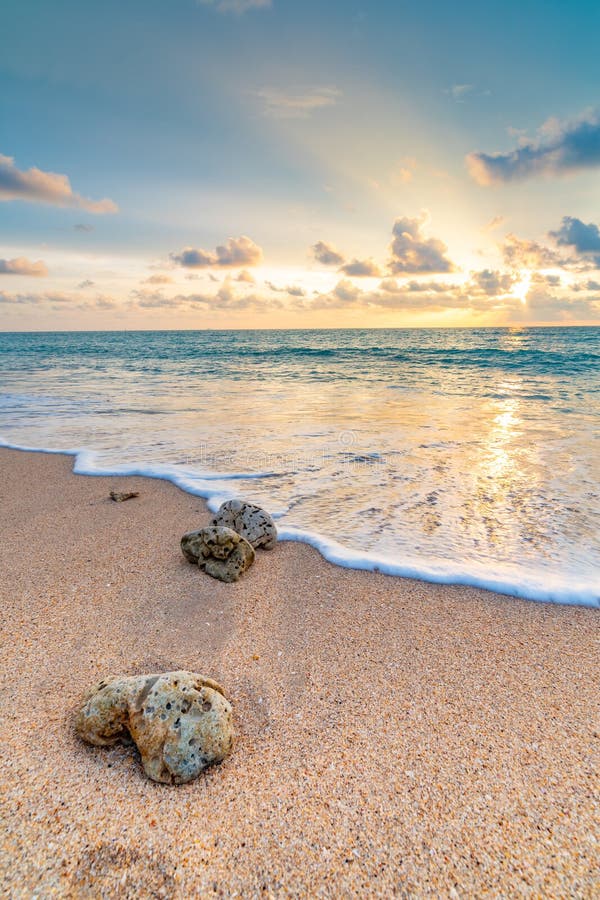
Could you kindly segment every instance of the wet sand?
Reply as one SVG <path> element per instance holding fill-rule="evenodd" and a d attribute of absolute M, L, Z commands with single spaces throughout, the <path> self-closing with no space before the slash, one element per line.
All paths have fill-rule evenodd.
<path fill-rule="evenodd" d="M 520 601 L 477 589 L 437 585 L 336 568 L 307 546 L 282 542 L 271 552 L 258 552 L 255 566 L 234 586 L 216 582 L 185 561 L 179 550 L 180 534 L 209 521 L 204 503 L 167 483 L 148 479 L 74 476 L 70 457 L 0 450 L 1 749 L 0 891 L 7 897 L 177 897 L 205 896 L 594 897 L 600 896 L 600 614 L 596 610 Z M 147 781 L 131 748 L 94 749 L 77 740 L 72 721 L 83 691 L 105 675 L 163 671 L 184 667 L 220 680 L 234 703 L 238 739 L 231 757 L 186 786 L 168 787 Z M 139 498 L 118 504 L 107 499 L 110 489 L 140 491 Z"/>

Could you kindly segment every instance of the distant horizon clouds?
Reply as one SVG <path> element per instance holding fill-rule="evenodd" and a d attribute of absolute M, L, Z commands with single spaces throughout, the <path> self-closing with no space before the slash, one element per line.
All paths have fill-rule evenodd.
<path fill-rule="evenodd" d="M 225 245 L 219 245 L 214 252 L 202 249 L 196 249 L 192 247 L 187 247 L 179 253 L 170 253 L 170 259 L 183 267 L 192 268 L 209 268 L 250 267 L 259 265 L 263 259 L 263 250 L 249 237 L 243 235 L 237 238 L 229 238 Z"/>
<path fill-rule="evenodd" d="M 547 120 L 538 130 L 538 136 L 534 139 L 521 137 L 517 148 L 511 151 L 488 153 L 477 151 L 469 153 L 465 159 L 470 176 L 480 185 L 487 186 L 544 175 L 559 175 L 600 166 L 600 110 L 592 109 L 584 112 L 577 118 L 563 121 L 553 118 Z"/>
<path fill-rule="evenodd" d="M 42 203 L 67 208 L 84 209 L 88 212 L 99 215 L 119 212 L 117 204 L 107 198 L 97 201 L 92 200 L 74 192 L 66 175 L 43 171 L 35 167 L 25 170 L 19 170 L 15 164 L 14 158 L 0 154 L 0 203 L 18 200 L 36 203 Z"/>

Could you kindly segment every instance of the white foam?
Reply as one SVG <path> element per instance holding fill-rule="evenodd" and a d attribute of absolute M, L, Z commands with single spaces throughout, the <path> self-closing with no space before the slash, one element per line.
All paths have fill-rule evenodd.
<path fill-rule="evenodd" d="M 472 586 L 528 600 L 600 608 L 600 594 L 599 589 L 569 575 L 559 578 L 548 573 L 514 566 L 495 573 L 475 563 L 437 559 L 426 561 L 408 558 L 398 561 L 374 553 L 352 550 L 321 534 L 290 526 L 278 528 L 279 539 L 283 541 L 299 541 L 313 546 L 328 561 L 341 567 L 378 572 L 392 576 L 408 577 L 429 582 Z M 230 483 L 241 479 L 267 477 L 274 473 L 241 473 L 225 474 L 209 472 L 197 474 L 173 465 L 125 463 L 108 467 L 101 467 L 97 462 L 98 452 L 86 449 L 57 449 L 22 446 L 9 443 L 0 438 L 0 447 L 29 452 L 39 452 L 74 456 L 73 473 L 91 476 L 140 476 L 169 481 L 188 493 L 206 499 L 210 510 L 215 513 L 223 501 L 236 495 L 230 490 Z"/>

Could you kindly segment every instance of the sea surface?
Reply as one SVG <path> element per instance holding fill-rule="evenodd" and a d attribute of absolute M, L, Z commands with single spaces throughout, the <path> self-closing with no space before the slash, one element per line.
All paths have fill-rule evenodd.
<path fill-rule="evenodd" d="M 275 515 L 282 538 L 310 541 L 335 563 L 437 581 L 480 585 L 525 598 L 600 606 L 600 328 L 580 328 L 32 333 L 0 333 L 0 441 L 1 445 L 76 453 L 75 470 L 83 474 L 137 473 L 167 478 L 217 507 L 223 499 L 239 496 L 263 505 Z"/>

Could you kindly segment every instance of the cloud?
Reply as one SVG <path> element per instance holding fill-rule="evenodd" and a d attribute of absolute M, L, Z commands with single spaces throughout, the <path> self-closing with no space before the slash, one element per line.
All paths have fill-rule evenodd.
<path fill-rule="evenodd" d="M 342 253 L 335 248 L 332 244 L 321 241 L 319 241 L 311 247 L 315 259 L 325 265 L 340 266 L 346 261 Z"/>
<path fill-rule="evenodd" d="M 44 203 L 60 207 L 84 209 L 90 213 L 99 214 L 115 213 L 119 208 L 110 198 L 94 201 L 73 192 L 67 176 L 43 171 L 37 168 L 21 171 L 15 166 L 13 158 L 0 154 L 0 201 L 9 201 L 18 200 L 30 202 Z"/>
<path fill-rule="evenodd" d="M 454 84 L 445 91 L 452 97 L 455 102 L 464 102 L 466 96 L 474 91 L 474 85 L 470 84 Z"/>
<path fill-rule="evenodd" d="M 600 281 L 590 279 L 585 282 L 573 284 L 571 287 L 571 290 L 578 292 L 585 290 L 596 292 L 600 292 Z"/>
<path fill-rule="evenodd" d="M 15 294 L 10 294 L 0 291 L 0 304 L 13 305 L 32 305 L 36 306 L 43 305 L 50 306 L 53 310 L 68 311 L 73 309 L 94 310 L 101 310 L 118 308 L 118 303 L 112 298 L 99 294 L 93 300 L 81 295 L 54 291 L 39 293 L 34 292 Z"/>
<path fill-rule="evenodd" d="M 172 297 L 165 296 L 159 289 L 154 291 L 142 289 L 132 291 L 133 302 L 134 308 L 145 309 L 177 309 L 183 311 L 198 309 L 213 311 L 235 311 L 252 310 L 258 312 L 283 309 L 284 305 L 280 300 L 262 297 L 254 293 L 240 295 L 236 293 L 232 280 L 228 277 L 215 294 L 198 293 L 190 294 L 179 294 Z"/>
<path fill-rule="evenodd" d="M 562 282 L 561 276 L 557 274 L 548 274 L 540 272 L 534 272 L 531 277 L 531 284 L 543 285 L 551 287 L 559 287 Z M 578 289 L 573 286 L 574 291 Z M 593 284 L 593 282 L 588 282 L 588 284 Z"/>
<path fill-rule="evenodd" d="M 224 268 L 242 266 L 257 266 L 263 261 L 263 250 L 247 236 L 242 236 L 238 238 L 230 238 L 225 245 L 218 245 L 215 252 L 188 247 L 178 254 L 173 253 L 169 256 L 173 261 L 184 267 L 193 268 L 219 267 Z"/>
<path fill-rule="evenodd" d="M 373 259 L 360 260 L 355 258 L 341 267 L 339 271 L 347 275 L 357 277 L 381 277 L 381 271 Z"/>
<path fill-rule="evenodd" d="M 508 294 L 518 279 L 513 274 L 507 273 L 502 273 L 498 271 L 486 269 L 481 271 L 472 273 L 471 282 L 471 287 L 479 290 L 489 297 L 493 297 L 504 294 Z"/>
<path fill-rule="evenodd" d="M 412 179 L 417 167 L 417 159 L 410 157 L 406 157 L 397 161 L 390 173 L 390 183 L 396 187 L 409 183 Z M 379 188 L 377 181 L 372 183 Z"/>
<path fill-rule="evenodd" d="M 317 310 L 322 309 L 341 308 L 351 306 L 360 306 L 362 293 L 361 289 L 348 279 L 342 279 L 331 292 L 318 294 L 316 298 L 310 302 L 309 308 Z"/>
<path fill-rule="evenodd" d="M 380 289 L 389 292 L 394 293 L 400 291 L 413 293 L 430 292 L 445 293 L 455 289 L 455 285 L 449 284 L 444 282 L 426 281 L 428 282 L 412 280 L 404 283 L 400 286 L 397 280 L 393 278 L 386 278 L 379 285 Z"/>
<path fill-rule="evenodd" d="M 522 137 L 517 149 L 505 153 L 499 152 L 488 154 L 481 152 L 474 152 L 467 155 L 466 159 L 468 170 L 475 181 L 484 186 L 503 183 L 540 175 L 558 175 L 600 167 L 600 111 L 588 110 L 576 119 L 563 121 L 549 119 L 538 131 L 538 135 L 533 141 Z"/>
<path fill-rule="evenodd" d="M 464 284 L 451 285 L 433 281 L 400 283 L 394 279 L 384 279 L 377 290 L 363 290 L 347 280 L 340 281 L 332 291 L 318 294 L 313 300 L 304 302 L 302 309 L 306 311 L 359 310 L 357 311 L 424 313 L 449 311 L 468 312 L 477 316 L 493 315 L 495 321 L 512 322 L 547 322 L 559 321 L 571 323 L 597 320 L 600 315 L 600 296 L 574 297 L 571 293 L 571 288 L 563 289 L 559 281 L 551 276 L 551 280 L 532 278 L 532 286 L 524 300 L 512 293 L 511 289 L 518 280 L 514 275 L 486 270 L 472 273 L 471 280 Z"/>
<path fill-rule="evenodd" d="M 22 257 L 11 259 L 0 259 L 0 274 L 40 277 L 48 276 L 48 271 L 44 262 L 40 260 L 34 262 Z"/>
<path fill-rule="evenodd" d="M 390 270 L 393 274 L 406 273 L 445 273 L 455 271 L 455 265 L 446 257 L 447 247 L 441 240 L 433 238 L 426 238 L 422 232 L 422 227 L 429 222 L 429 215 L 427 211 L 423 211 L 421 215 L 415 218 L 403 217 L 396 220 L 393 227 L 393 233 L 394 237 L 390 248 L 392 255 L 389 265 Z"/>
<path fill-rule="evenodd" d="M 563 217 L 561 226 L 559 230 L 554 232 L 550 232 L 550 236 L 554 239 L 559 246 L 568 246 L 573 248 L 578 254 L 600 253 L 600 230 L 596 224 L 590 223 L 586 225 L 580 219 L 569 216 Z"/>
<path fill-rule="evenodd" d="M 153 284 L 157 285 L 173 283 L 173 279 L 169 275 L 157 273 L 157 274 L 150 276 L 144 280 L 143 284 Z"/>
<path fill-rule="evenodd" d="M 265 285 L 272 291 L 278 293 L 286 293 L 293 297 L 302 297 L 306 296 L 306 290 L 300 286 L 296 285 L 289 285 L 284 287 L 280 287 L 269 281 L 265 281 Z"/>
<path fill-rule="evenodd" d="M 255 9 L 264 9 L 272 7 L 271 0 L 196 0 L 200 4 L 214 7 L 218 12 L 225 13 L 229 12 L 240 15 L 248 11 Z"/>
<path fill-rule="evenodd" d="M 531 269 L 542 268 L 559 268 L 568 266 L 569 260 L 552 249 L 532 240 L 522 239 L 511 233 L 506 236 L 502 249 L 504 263 L 512 269 L 526 268 Z"/>
<path fill-rule="evenodd" d="M 36 304 L 40 302 L 40 298 L 38 295 L 28 294 L 10 294 L 0 290 L 0 304 L 7 305 L 17 305 Z"/>
<path fill-rule="evenodd" d="M 483 230 L 489 232 L 494 230 L 498 228 L 503 225 L 506 221 L 506 217 L 502 215 L 496 215 L 484 226 Z"/>
<path fill-rule="evenodd" d="M 567 252 L 562 252 L 537 241 L 520 238 L 511 233 L 507 235 L 501 248 L 505 264 L 513 269 L 524 268 L 535 270 L 540 269 L 559 268 L 576 272 L 595 270 L 600 268 L 600 229 L 593 223 L 586 224 L 574 217 L 564 216 L 559 230 L 549 232 L 549 236 L 559 248 L 567 248 Z"/>
<path fill-rule="evenodd" d="M 115 309 L 119 306 L 116 301 L 109 297 L 100 295 L 92 301 L 85 304 L 85 308 L 89 308 L 101 310 L 111 310 Z"/>
<path fill-rule="evenodd" d="M 177 308 L 181 305 L 177 297 L 168 297 L 161 293 L 160 289 L 135 289 L 131 291 L 132 303 L 133 307 L 141 309 L 168 308 Z"/>
<path fill-rule="evenodd" d="M 342 95 L 341 91 L 334 86 L 322 86 L 291 92 L 287 92 L 277 88 L 266 87 L 257 91 L 256 96 L 264 103 L 264 115 L 280 118 L 303 118 L 320 109 L 333 106 Z"/>
<path fill-rule="evenodd" d="M 553 321 L 583 321 L 598 320 L 600 313 L 600 299 L 592 297 L 582 298 L 572 298 L 567 295 L 559 295 L 551 293 L 545 287 L 535 286 L 527 294 L 524 316 L 532 320 Z"/>
<path fill-rule="evenodd" d="M 392 257 L 388 264 L 390 272 L 394 274 L 444 273 L 456 271 L 453 263 L 446 257 L 447 247 L 441 240 L 426 237 L 423 233 L 423 226 L 429 222 L 429 215 L 427 211 L 423 211 L 420 216 L 414 218 L 404 217 L 396 220 L 393 227 L 393 240 L 390 248 Z M 354 258 L 348 262 L 336 247 L 323 241 L 319 241 L 311 247 L 315 259 L 325 265 L 336 265 L 344 275 L 355 277 L 381 277 L 382 273 L 379 266 L 372 258 L 366 259 Z"/>
<path fill-rule="evenodd" d="M 245 270 L 240 271 L 235 280 L 239 282 L 244 282 L 252 284 L 255 284 L 255 280 L 253 276 L 249 271 L 244 269 Z"/>
<path fill-rule="evenodd" d="M 330 293 L 319 294 L 310 304 L 309 309 L 337 309 L 342 308 L 380 310 L 432 311 L 445 309 L 488 308 L 489 301 L 475 298 L 471 301 L 461 288 L 446 285 L 447 291 L 429 290 L 419 291 L 411 290 L 409 285 L 399 284 L 392 279 L 388 279 L 380 285 L 380 290 L 364 291 L 348 280 L 341 280 Z"/>

